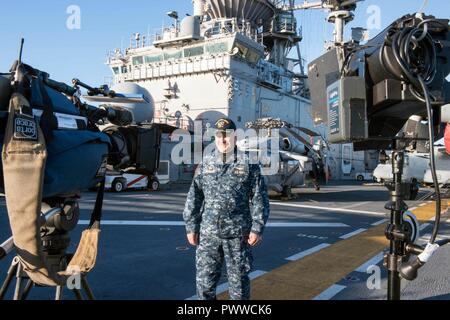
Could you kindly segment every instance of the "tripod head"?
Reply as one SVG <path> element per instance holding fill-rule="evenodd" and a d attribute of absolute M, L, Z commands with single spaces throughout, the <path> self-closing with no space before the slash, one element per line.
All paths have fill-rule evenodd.
<path fill-rule="evenodd" d="M 70 238 L 69 234 L 78 224 L 80 214 L 78 200 L 74 197 L 70 198 L 59 198 L 47 199 L 45 203 L 42 204 L 42 213 L 40 217 L 40 228 L 43 250 L 46 255 L 58 256 L 62 257 L 66 255 L 66 250 L 70 244 Z M 11 237 L 0 245 L 0 261 L 4 258 L 13 250 L 14 246 L 13 238 Z"/>

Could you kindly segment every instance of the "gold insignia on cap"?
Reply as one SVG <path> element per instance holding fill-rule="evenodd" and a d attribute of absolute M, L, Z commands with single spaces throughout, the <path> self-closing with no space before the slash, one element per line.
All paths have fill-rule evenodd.
<path fill-rule="evenodd" d="M 229 125 L 231 123 L 227 120 L 225 119 L 221 119 L 217 121 L 216 126 L 218 129 L 222 129 Z"/>

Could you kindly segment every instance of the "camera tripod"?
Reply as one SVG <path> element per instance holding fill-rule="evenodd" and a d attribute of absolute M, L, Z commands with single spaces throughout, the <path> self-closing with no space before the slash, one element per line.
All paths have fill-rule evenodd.
<path fill-rule="evenodd" d="M 393 179 L 392 183 L 386 185 L 389 190 L 390 196 L 390 200 L 386 203 L 385 208 L 391 212 L 390 222 L 385 231 L 386 238 L 390 241 L 389 253 L 385 256 L 385 263 L 388 270 L 388 300 L 400 300 L 401 282 L 399 269 L 403 258 L 406 254 L 405 247 L 410 235 L 408 230 L 406 230 L 403 218 L 403 213 L 408 210 L 408 205 L 404 202 L 405 194 L 405 186 L 402 180 L 405 154 L 404 150 L 394 150 L 391 155 L 391 159 Z"/>
<path fill-rule="evenodd" d="M 65 251 L 70 243 L 70 238 L 67 231 L 57 231 L 43 237 L 43 250 L 46 255 L 49 266 L 56 271 L 62 271 L 66 270 L 69 263 L 73 257 L 73 254 L 69 254 Z M 15 287 L 13 300 L 26 300 L 30 292 L 33 287 L 38 287 L 27 275 L 23 268 L 20 258 L 18 256 L 14 257 L 8 270 L 6 278 L 0 289 L 0 300 L 3 300 L 15 277 Z M 94 296 L 87 281 L 85 274 L 79 273 L 74 274 L 68 274 L 69 280 L 71 275 L 74 278 L 78 276 L 80 287 L 68 288 L 74 293 L 77 300 L 83 300 L 82 289 L 85 295 L 88 300 L 94 300 Z M 56 287 L 55 300 L 62 300 L 64 286 L 60 285 Z M 48 217 L 59 210 L 59 209 L 49 211 Z M 25 287 L 22 285 L 26 281 Z"/>
<path fill-rule="evenodd" d="M 33 287 L 38 287 L 24 272 L 18 256 L 14 257 L 8 270 L 6 278 L 0 289 L 0 300 L 3 300 L 8 290 L 14 279 L 16 279 L 13 300 L 26 300 L 30 292 Z M 85 275 L 79 274 L 80 278 L 81 288 L 77 288 L 69 289 L 75 294 L 76 300 L 84 300 L 82 290 L 84 290 L 86 298 L 91 301 L 95 299 L 88 283 Z M 69 253 L 61 257 L 59 256 L 48 256 L 49 261 L 58 259 L 61 269 L 65 269 L 65 268 L 72 257 Z M 62 300 L 64 286 L 56 286 L 55 300 Z M 24 281 L 27 281 L 25 286 L 23 286 Z"/>
<path fill-rule="evenodd" d="M 405 151 L 400 140 L 395 140 L 393 144 L 396 148 L 392 151 L 391 160 L 393 179 L 391 183 L 386 184 L 390 194 L 390 200 L 385 204 L 385 209 L 390 210 L 391 215 L 390 222 L 385 230 L 385 236 L 390 241 L 389 252 L 384 259 L 384 264 L 387 268 L 388 272 L 388 285 L 387 296 L 388 300 L 400 300 L 401 294 L 401 279 L 402 277 L 408 280 L 414 280 L 417 276 L 417 271 L 423 264 L 416 259 L 412 264 L 407 261 L 411 254 L 420 255 L 425 249 L 415 244 L 413 234 L 418 232 L 419 227 L 417 222 L 412 226 L 404 220 L 404 214 L 408 209 L 408 205 L 404 202 L 407 192 L 407 183 L 403 182 L 402 178 L 405 161 Z"/>

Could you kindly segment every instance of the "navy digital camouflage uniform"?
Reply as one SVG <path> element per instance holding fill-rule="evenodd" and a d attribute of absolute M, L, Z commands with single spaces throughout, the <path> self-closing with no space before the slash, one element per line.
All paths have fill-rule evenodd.
<path fill-rule="evenodd" d="M 262 234 L 269 215 L 269 203 L 266 185 L 259 164 L 250 164 L 248 155 L 236 156 L 233 161 L 226 163 L 213 152 L 209 156 L 205 156 L 202 162 L 198 167 L 189 191 L 184 212 L 187 233 L 196 233 L 200 235 L 196 255 L 196 263 L 197 273 L 196 278 L 198 299 L 203 300 L 216 299 L 216 288 L 220 279 L 223 262 L 225 259 L 229 285 L 229 292 L 231 300 L 248 300 L 250 296 L 250 284 L 249 273 L 252 267 L 253 258 L 250 247 L 247 241 L 250 232 Z"/>

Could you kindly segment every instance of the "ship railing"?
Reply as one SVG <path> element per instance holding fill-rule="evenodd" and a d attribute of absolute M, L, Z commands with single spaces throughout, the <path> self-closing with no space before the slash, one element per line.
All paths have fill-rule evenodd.
<path fill-rule="evenodd" d="M 259 43 L 261 43 L 260 33 L 252 25 L 249 21 L 240 21 L 236 18 L 222 18 L 220 19 L 216 19 L 208 22 L 204 22 L 204 26 L 206 30 L 205 35 L 208 35 L 212 37 L 216 37 L 218 36 L 239 33 Z"/>
<path fill-rule="evenodd" d="M 163 26 L 162 28 L 158 28 L 154 30 L 153 35 L 153 44 L 154 42 L 163 41 L 169 41 L 175 39 L 179 36 L 179 29 L 173 26 L 171 27 L 165 27 Z"/>
<path fill-rule="evenodd" d="M 155 64 L 147 64 L 134 66 L 128 73 L 117 75 L 118 81 L 126 81 L 139 80 L 151 78 L 156 78 L 168 76 L 173 76 L 185 74 L 190 74 L 223 70 L 229 68 L 230 57 L 227 53 L 215 56 L 204 56 L 191 58 L 187 58 Z"/>
<path fill-rule="evenodd" d="M 109 64 L 113 61 L 115 61 L 120 60 L 124 58 L 124 56 L 121 49 L 116 49 L 112 51 L 108 51 L 106 55 L 106 63 Z"/>
<path fill-rule="evenodd" d="M 143 48 L 147 46 L 151 45 L 151 38 L 149 34 L 141 35 L 140 33 L 136 33 L 132 35 L 130 39 L 130 49 L 134 49 Z"/>

